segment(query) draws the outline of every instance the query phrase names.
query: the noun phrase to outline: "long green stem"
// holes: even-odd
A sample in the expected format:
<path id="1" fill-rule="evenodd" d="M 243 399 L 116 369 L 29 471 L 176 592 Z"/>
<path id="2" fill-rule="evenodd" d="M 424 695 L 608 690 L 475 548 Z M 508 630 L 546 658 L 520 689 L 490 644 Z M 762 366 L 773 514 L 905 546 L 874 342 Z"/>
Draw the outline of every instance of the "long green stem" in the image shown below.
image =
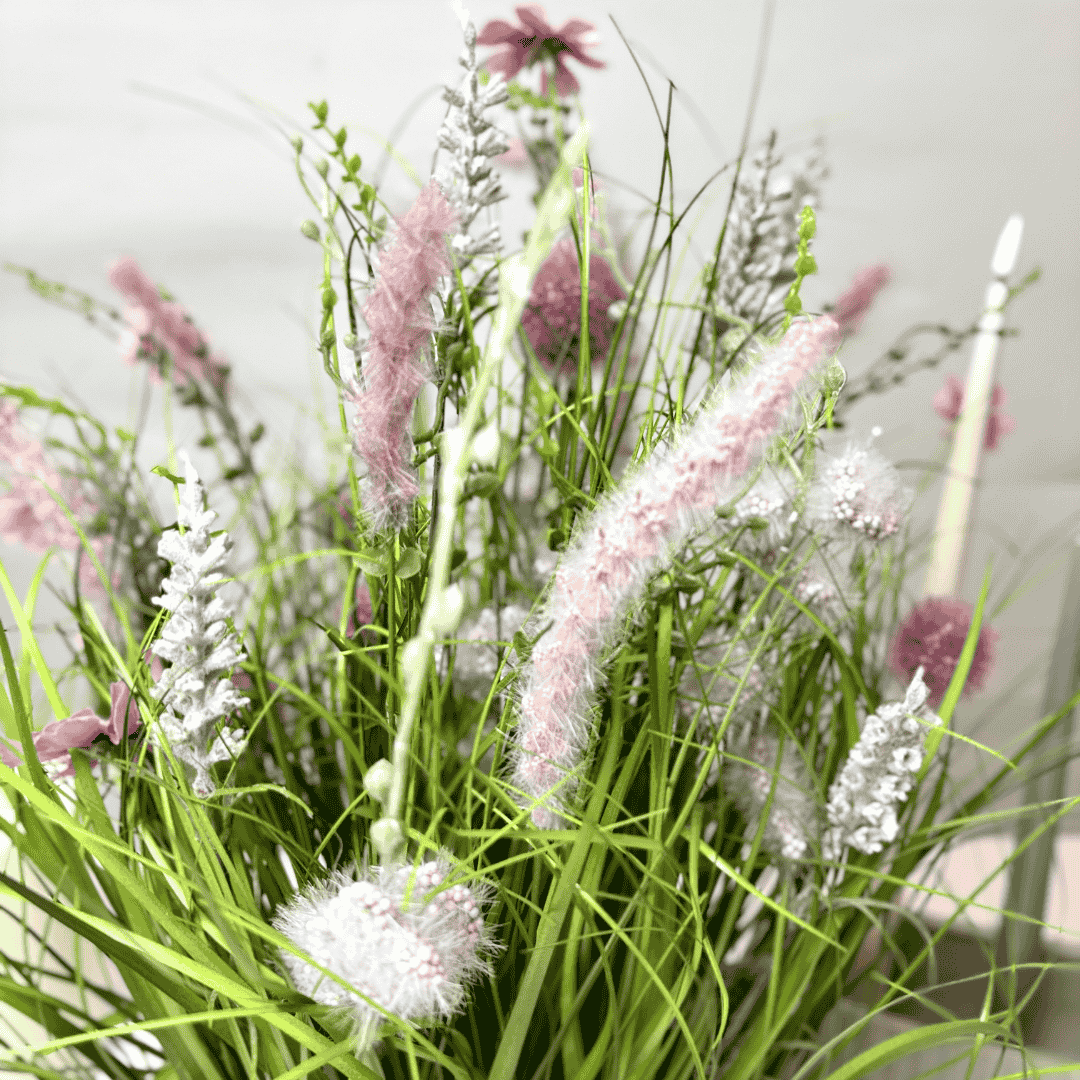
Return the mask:
<path id="1" fill-rule="evenodd" d="M 571 168 L 582 160 L 590 129 L 585 122 L 564 149 L 560 166 L 545 191 L 524 253 L 501 263 L 499 299 L 490 336 L 459 426 L 444 434 L 442 473 L 440 477 L 440 509 L 429 566 L 427 590 L 417 632 L 400 651 L 404 698 L 393 746 L 391 786 L 382 817 L 372 828 L 372 840 L 384 863 L 399 858 L 404 846 L 404 796 L 411 736 L 421 704 L 427 669 L 436 637 L 454 630 L 459 613 L 448 585 L 456 510 L 474 454 L 474 439 L 488 391 L 517 330 L 535 273 L 551 250 L 557 231 L 564 225 L 572 207 Z"/>

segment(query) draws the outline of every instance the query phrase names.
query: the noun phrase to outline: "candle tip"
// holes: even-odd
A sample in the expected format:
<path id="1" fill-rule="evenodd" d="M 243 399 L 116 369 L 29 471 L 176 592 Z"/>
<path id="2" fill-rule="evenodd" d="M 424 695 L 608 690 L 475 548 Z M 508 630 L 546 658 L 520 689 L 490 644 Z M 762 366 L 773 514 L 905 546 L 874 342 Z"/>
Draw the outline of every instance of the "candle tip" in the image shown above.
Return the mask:
<path id="1" fill-rule="evenodd" d="M 1008 220 L 1001 233 L 996 246 L 991 265 L 992 273 L 999 278 L 1004 278 L 1012 272 L 1015 264 L 1023 231 L 1024 220 L 1020 214 L 1012 214 Z"/>

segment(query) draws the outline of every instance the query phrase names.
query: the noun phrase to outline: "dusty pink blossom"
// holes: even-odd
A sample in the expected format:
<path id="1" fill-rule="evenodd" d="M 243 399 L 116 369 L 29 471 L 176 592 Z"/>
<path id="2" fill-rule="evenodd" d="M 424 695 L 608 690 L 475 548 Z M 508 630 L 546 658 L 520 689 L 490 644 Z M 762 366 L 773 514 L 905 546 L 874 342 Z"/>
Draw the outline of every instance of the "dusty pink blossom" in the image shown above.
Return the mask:
<path id="1" fill-rule="evenodd" d="M 0 538 L 10 543 L 19 543 L 33 551 L 42 552 L 54 546 L 77 553 L 83 544 L 77 531 L 49 489 L 62 496 L 75 519 L 86 522 L 94 515 L 94 507 L 78 488 L 67 481 L 47 458 L 44 446 L 20 424 L 16 403 L 5 399 L 0 405 L 0 462 L 7 466 L 8 491 L 0 496 Z M 98 574 L 90 558 L 84 552 L 79 569 L 80 584 L 89 592 L 99 594 L 103 591 Z M 98 537 L 89 541 L 100 562 L 105 561 L 107 544 L 106 538 Z M 116 588 L 120 582 L 117 575 L 112 582 Z"/>
<path id="2" fill-rule="evenodd" d="M 552 588 L 533 625 L 550 627 L 537 642 L 519 681 L 518 720 L 512 757 L 512 783 L 526 798 L 526 805 L 547 796 L 532 812 L 532 821 L 541 828 L 553 828 L 560 822 L 559 810 L 571 803 L 577 780 L 575 773 L 591 737 L 594 688 L 601 679 L 600 658 L 615 639 L 627 610 L 668 553 L 685 540 L 693 527 L 738 493 L 739 481 L 758 460 L 789 412 L 798 383 L 840 342 L 836 322 L 827 316 L 811 322 L 800 320 L 745 378 L 705 407 L 673 447 L 660 449 L 581 522 L 556 571 Z"/>
<path id="3" fill-rule="evenodd" d="M 346 395 L 356 408 L 353 436 L 354 447 L 368 467 L 369 506 L 377 526 L 400 525 L 419 487 L 411 463 L 410 424 L 414 403 L 427 376 L 421 357 L 434 325 L 430 302 L 440 276 L 449 272 L 451 265 L 447 247 L 447 234 L 457 219 L 434 179 L 419 194 L 411 209 L 398 221 L 396 236 L 382 253 L 378 282 L 362 309 L 370 334 L 362 371 L 363 387 L 347 386 Z"/>
<path id="4" fill-rule="evenodd" d="M 508 168 L 518 168 L 526 166 L 529 162 L 528 154 L 522 139 L 513 137 L 508 140 L 508 149 L 503 153 L 497 156 L 493 160 L 496 165 Z"/>
<path id="5" fill-rule="evenodd" d="M 73 747 L 90 748 L 98 735 L 105 734 L 115 746 L 122 741 L 126 719 L 128 735 L 134 734 L 141 723 L 137 705 L 131 698 L 131 690 L 122 682 L 114 682 L 110 685 L 111 707 L 109 718 L 101 718 L 88 708 L 80 710 L 67 719 L 50 721 L 41 731 L 33 733 L 33 741 L 39 761 L 43 763 L 55 763 L 57 767 L 56 778 L 74 776 L 74 767 L 69 751 Z M 0 760 L 9 767 L 17 768 L 23 761 L 4 745 L 0 743 Z"/>
<path id="6" fill-rule="evenodd" d="M 581 283 L 579 262 L 574 240 L 567 238 L 555 243 L 549 256 L 538 269 L 521 324 L 538 359 L 550 370 L 562 359 L 559 369 L 563 374 L 576 371 L 578 364 L 577 350 L 573 344 L 581 328 Z M 617 281 L 607 261 L 600 254 L 592 253 L 589 262 L 589 320 L 590 354 L 593 364 L 603 365 L 615 324 L 607 311 L 612 303 L 625 298 L 625 292 Z"/>
<path id="7" fill-rule="evenodd" d="M 120 351 L 123 361 L 132 365 L 141 360 L 151 362 L 151 380 L 160 383 L 168 358 L 172 360 L 172 377 L 176 385 L 183 386 L 189 378 L 207 380 L 222 389 L 225 382 L 226 367 L 222 356 L 211 353 L 209 344 L 182 305 L 162 299 L 158 290 L 132 257 L 123 257 L 110 265 L 108 271 L 111 284 L 129 300 L 129 307 L 125 315 L 128 326 L 121 336 Z"/>
<path id="8" fill-rule="evenodd" d="M 984 449 L 991 451 L 996 449 L 1000 438 L 1013 432 L 1016 426 L 1015 418 L 1003 411 L 1007 401 L 1006 392 L 1000 384 L 996 384 L 993 391 L 987 418 L 984 440 Z M 964 396 L 964 389 L 960 380 L 956 375 L 950 374 L 933 399 L 934 410 L 944 419 L 950 421 L 958 420 L 962 411 Z M 943 429 L 942 437 L 946 438 L 952 435 L 952 427 Z"/>
<path id="9" fill-rule="evenodd" d="M 924 680 L 930 692 L 929 703 L 934 709 L 940 704 L 957 665 L 972 618 L 973 606 L 959 599 L 940 597 L 927 597 L 918 604 L 902 622 L 889 646 L 888 665 L 901 681 L 910 681 L 919 667 L 924 668 Z M 973 659 L 963 691 L 964 696 L 981 688 L 993 668 L 993 648 L 999 636 L 995 630 L 984 623 L 981 627 Z"/>
<path id="10" fill-rule="evenodd" d="M 555 64 L 555 88 L 558 95 L 564 97 L 579 92 L 580 85 L 565 63 L 567 55 L 591 68 L 605 68 L 605 64 L 587 55 L 585 50 L 592 47 L 585 36 L 595 30 L 594 24 L 580 19 L 571 19 L 557 30 L 548 23 L 543 7 L 534 3 L 514 8 L 521 25 L 515 26 L 498 19 L 489 21 L 477 36 L 477 45 L 502 46 L 485 64 L 489 71 L 502 73 L 508 82 L 523 69 L 550 58 Z M 547 96 L 549 79 L 546 63 L 542 69 L 541 94 Z"/>
<path id="11" fill-rule="evenodd" d="M 362 575 L 358 575 L 355 590 L 355 602 L 353 610 L 349 614 L 346 629 L 346 635 L 350 637 L 355 633 L 358 628 L 371 624 L 373 619 L 373 612 L 372 601 L 369 588 Z"/>
<path id="12" fill-rule="evenodd" d="M 891 280 L 891 269 L 886 265 L 881 264 L 861 269 L 855 276 L 851 285 L 837 300 L 831 312 L 832 316 L 837 322 L 843 335 L 853 334 L 857 332 L 865 315 L 873 303 L 877 295 Z"/>

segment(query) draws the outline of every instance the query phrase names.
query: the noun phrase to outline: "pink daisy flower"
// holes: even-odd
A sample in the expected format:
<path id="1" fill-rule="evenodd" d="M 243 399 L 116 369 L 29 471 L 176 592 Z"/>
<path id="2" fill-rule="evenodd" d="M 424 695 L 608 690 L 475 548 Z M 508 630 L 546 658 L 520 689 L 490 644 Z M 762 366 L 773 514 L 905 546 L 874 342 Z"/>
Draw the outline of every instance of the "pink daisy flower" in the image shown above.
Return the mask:
<path id="1" fill-rule="evenodd" d="M 996 384 L 993 391 L 984 436 L 984 448 L 991 451 L 996 449 L 1000 438 L 1013 432 L 1016 427 L 1016 419 L 1003 411 L 1007 401 L 1006 393 L 1000 384 Z M 964 397 L 964 388 L 960 380 L 956 375 L 950 374 L 933 399 L 933 408 L 943 419 L 955 422 L 961 415 Z M 942 430 L 942 438 L 950 437 L 952 432 L 951 427 Z"/>
<path id="2" fill-rule="evenodd" d="M 535 3 L 514 8 L 521 25 L 515 26 L 502 20 L 491 20 L 483 28 L 477 38 L 477 44 L 501 46 L 500 50 L 487 60 L 486 66 L 490 72 L 501 72 L 508 82 L 523 69 L 546 59 L 554 61 L 556 93 L 562 97 L 577 93 L 581 86 L 565 64 L 566 54 L 590 68 L 604 68 L 606 64 L 588 56 L 585 50 L 591 46 L 584 36 L 595 30 L 594 23 L 572 18 L 557 30 L 548 23 L 543 8 Z M 542 71 L 541 94 L 547 96 L 549 78 L 546 64 Z"/>
<path id="3" fill-rule="evenodd" d="M 842 335 L 857 333 L 862 320 L 878 294 L 891 281 L 891 269 L 886 265 L 880 264 L 859 270 L 849 287 L 837 300 L 831 312 L 840 327 Z"/>
<path id="4" fill-rule="evenodd" d="M 574 240 L 567 238 L 557 242 L 537 273 L 521 324 L 538 359 L 551 371 L 560 360 L 559 372 L 566 373 L 576 371 L 579 360 L 572 341 L 581 331 L 581 283 L 579 262 Z M 603 364 L 615 325 L 607 311 L 611 304 L 626 297 L 606 260 L 593 252 L 589 262 L 589 311 L 590 355 L 594 364 Z"/>
<path id="5" fill-rule="evenodd" d="M 940 597 L 927 597 L 918 604 L 902 622 L 889 646 L 888 665 L 901 681 L 910 681 L 919 667 L 924 668 L 924 680 L 930 692 L 929 702 L 932 708 L 938 708 L 956 668 L 972 618 L 973 606 L 959 599 Z M 964 696 L 981 688 L 993 668 L 993 647 L 1000 635 L 985 623 L 981 628 L 973 659 L 963 691 Z"/>

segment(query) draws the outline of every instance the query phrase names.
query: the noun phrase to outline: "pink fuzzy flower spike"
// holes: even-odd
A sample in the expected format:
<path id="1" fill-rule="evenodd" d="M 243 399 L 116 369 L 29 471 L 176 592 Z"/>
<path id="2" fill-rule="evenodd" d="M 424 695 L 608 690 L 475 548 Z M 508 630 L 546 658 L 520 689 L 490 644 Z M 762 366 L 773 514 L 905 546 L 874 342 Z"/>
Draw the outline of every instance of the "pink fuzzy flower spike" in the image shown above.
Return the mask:
<path id="1" fill-rule="evenodd" d="M 1003 411 L 1007 401 L 1006 392 L 1000 384 L 996 384 L 992 394 L 984 438 L 984 448 L 989 451 L 996 449 L 1000 438 L 1015 431 L 1016 419 Z M 964 396 L 964 388 L 959 378 L 951 373 L 933 399 L 933 408 L 943 419 L 954 422 L 959 419 L 962 411 Z M 952 428 L 945 428 L 942 433 L 943 438 L 951 437 Z"/>
<path id="2" fill-rule="evenodd" d="M 83 544 L 77 531 L 49 490 L 63 496 L 73 517 L 86 523 L 94 514 L 95 508 L 87 498 L 61 474 L 47 457 L 42 443 L 32 437 L 20 422 L 17 406 L 9 399 L 0 403 L 0 463 L 7 466 L 10 489 L 0 496 L 0 538 L 10 543 L 18 542 L 33 551 L 43 552 L 54 546 L 78 553 Z M 80 585 L 89 592 L 99 596 L 104 591 L 92 560 L 83 552 L 79 567 Z M 106 557 L 106 539 L 96 536 L 89 542 L 103 564 Z M 113 579 L 114 588 L 119 586 L 119 573 Z"/>
<path id="3" fill-rule="evenodd" d="M 522 673 L 511 783 L 530 801 L 547 797 L 532 812 L 532 821 L 540 828 L 558 827 L 560 809 L 571 804 L 577 778 L 574 774 L 591 737 L 593 688 L 601 679 L 600 657 L 615 638 L 626 611 L 669 552 L 685 540 L 694 526 L 736 495 L 739 481 L 761 457 L 767 440 L 777 432 L 789 411 L 797 384 L 840 343 L 837 324 L 827 316 L 812 322 L 799 321 L 737 387 L 702 410 L 675 447 L 661 449 L 581 523 L 555 574 L 554 585 L 533 625 L 551 627 L 538 641 Z"/>
<path id="4" fill-rule="evenodd" d="M 370 504 L 377 527 L 401 524 L 418 487 L 411 463 L 410 425 L 414 403 L 427 376 L 420 359 L 434 325 L 430 301 L 440 276 L 452 269 L 445 239 L 457 218 L 434 179 L 420 193 L 410 210 L 398 221 L 396 236 L 382 253 L 379 280 L 362 310 L 371 335 L 362 371 L 363 387 L 347 387 L 346 394 L 357 409 L 352 438 L 357 454 L 367 463 Z"/>
<path id="5" fill-rule="evenodd" d="M 580 91 L 580 84 L 565 64 L 566 55 L 591 68 L 604 68 L 606 64 L 589 56 L 585 50 L 591 47 L 585 36 L 596 29 L 594 24 L 581 19 L 570 19 L 558 30 L 547 22 L 544 10 L 539 4 L 529 4 L 514 8 L 521 26 L 514 26 L 502 20 L 491 20 L 482 29 L 477 38 L 478 45 L 497 45 L 503 47 L 487 61 L 486 66 L 490 72 L 501 72 L 508 82 L 523 69 L 549 57 L 555 64 L 555 88 L 558 96 L 565 97 Z M 541 94 L 546 97 L 548 90 L 548 73 L 545 67 L 542 73 Z"/>
<path id="6" fill-rule="evenodd" d="M 873 303 L 877 295 L 891 280 L 891 269 L 886 265 L 880 264 L 860 270 L 849 287 L 837 300 L 831 313 L 838 323 L 842 335 L 846 336 L 857 332 L 865 315 Z"/>
<path id="7" fill-rule="evenodd" d="M 130 306 L 125 315 L 128 327 L 120 337 L 121 358 L 130 365 L 142 360 L 151 363 L 151 380 L 159 383 L 170 359 L 173 381 L 181 387 L 189 380 L 204 379 L 223 391 L 228 367 L 220 355 L 211 353 L 209 344 L 182 305 L 162 298 L 157 288 L 132 257 L 124 257 L 109 265 L 108 272 L 111 284 L 128 299 Z"/>
<path id="8" fill-rule="evenodd" d="M 958 599 L 939 597 L 927 597 L 916 606 L 901 624 L 889 648 L 888 665 L 901 681 L 908 682 L 919 667 L 924 668 L 924 681 L 930 692 L 929 702 L 932 708 L 938 708 L 956 668 L 971 621 L 973 609 L 971 605 Z M 985 623 L 981 628 L 973 659 L 963 691 L 964 696 L 982 687 L 993 667 L 993 649 L 999 634 Z"/>

